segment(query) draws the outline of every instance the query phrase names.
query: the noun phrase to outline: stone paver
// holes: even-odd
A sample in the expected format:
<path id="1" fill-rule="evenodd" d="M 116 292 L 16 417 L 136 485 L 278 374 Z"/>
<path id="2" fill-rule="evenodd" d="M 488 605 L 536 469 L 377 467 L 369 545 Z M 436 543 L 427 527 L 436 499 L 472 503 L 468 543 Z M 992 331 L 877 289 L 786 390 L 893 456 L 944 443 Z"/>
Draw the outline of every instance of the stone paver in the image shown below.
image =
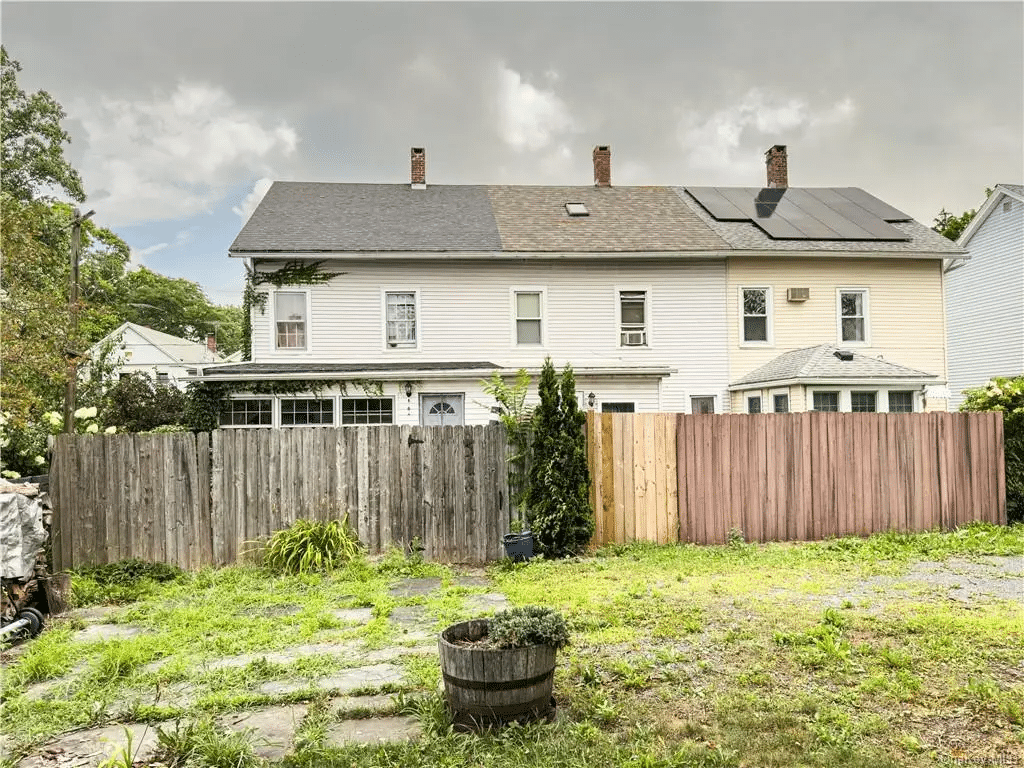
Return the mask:
<path id="1" fill-rule="evenodd" d="M 412 740 L 418 738 L 421 732 L 418 722 L 413 717 L 381 717 L 367 719 L 345 720 L 328 728 L 325 738 L 325 743 L 332 746 L 341 746 L 347 743 L 375 744 L 387 742 L 396 742 Z"/>
<path id="2" fill-rule="evenodd" d="M 109 706 L 111 710 L 124 713 L 131 712 L 136 705 L 151 706 L 159 706 L 185 710 L 193 706 L 198 699 L 200 694 L 196 687 L 188 683 L 179 682 L 130 691 L 119 697 Z"/>
<path id="3" fill-rule="evenodd" d="M 303 658 L 321 655 L 341 655 L 350 656 L 358 654 L 358 646 L 353 643 L 319 643 L 294 646 L 280 651 L 254 652 L 231 657 L 226 657 L 209 661 L 205 666 L 209 670 L 236 668 L 244 667 L 258 660 L 263 659 L 270 663 L 286 665 Z"/>
<path id="4" fill-rule="evenodd" d="M 404 673 L 402 669 L 392 664 L 383 663 L 374 665 L 360 667 L 344 670 L 333 675 L 314 681 L 299 679 L 272 681 L 265 683 L 258 688 L 259 692 L 270 695 L 280 695 L 310 689 L 327 690 L 342 694 L 361 689 L 401 683 Z"/>
<path id="5" fill-rule="evenodd" d="M 156 727 L 167 727 L 167 722 L 155 725 L 133 724 L 125 726 L 115 725 L 73 732 L 64 735 L 17 763 L 17 768 L 92 768 L 107 758 L 119 755 L 121 749 L 127 746 L 126 727 L 132 736 L 132 759 L 145 760 L 151 757 L 158 743 Z"/>
<path id="6" fill-rule="evenodd" d="M 91 606 L 93 607 L 74 609 L 68 613 L 69 617 L 79 619 L 89 622 L 97 622 L 106 620 L 114 617 L 116 613 L 120 610 L 120 606 Z"/>
<path id="7" fill-rule="evenodd" d="M 92 624 L 75 634 L 72 639 L 77 642 L 90 642 L 117 639 L 129 639 L 147 633 L 148 630 L 137 626 L 116 624 Z"/>
<path id="8" fill-rule="evenodd" d="M 59 677 L 32 684 L 26 688 L 24 695 L 27 700 L 32 701 L 62 697 L 76 681 L 76 678 L 87 670 L 89 664 L 81 662 L 70 669 L 68 673 Z"/>
<path id="9" fill-rule="evenodd" d="M 416 597 L 427 596 L 441 586 L 441 579 L 437 578 L 407 578 L 399 581 L 389 592 L 390 596 L 401 598 Z"/>
<path id="10" fill-rule="evenodd" d="M 430 645 L 417 645 L 405 647 L 401 646 L 391 646 L 384 648 L 366 652 L 362 658 L 368 662 L 377 662 L 390 661 L 404 656 L 421 655 L 428 655 L 437 653 L 437 647 L 435 643 Z"/>
<path id="11" fill-rule="evenodd" d="M 491 582 L 486 576 L 470 575 L 468 576 L 457 576 L 454 581 L 455 586 L 472 588 L 481 587 L 491 587 Z"/>
<path id="12" fill-rule="evenodd" d="M 331 615 L 346 624 L 363 624 L 367 623 L 373 619 L 373 609 L 369 607 L 357 608 L 339 609 L 331 611 Z"/>
<path id="13" fill-rule="evenodd" d="M 505 596 L 498 593 L 486 593 L 482 594 L 474 594 L 466 595 L 464 599 L 466 610 L 475 615 L 483 613 L 499 612 L 512 607 L 510 603 Z"/>
<path id="14" fill-rule="evenodd" d="M 281 604 L 254 608 L 245 611 L 246 615 L 251 615 L 269 617 L 282 617 L 294 615 L 302 611 L 302 606 L 291 604 Z"/>
<path id="15" fill-rule="evenodd" d="M 218 719 L 218 723 L 233 731 L 253 730 L 253 751 L 257 756 L 272 761 L 279 761 L 291 752 L 294 734 L 304 719 L 308 710 L 307 705 L 292 705 L 260 708 L 222 715 Z"/>
<path id="16" fill-rule="evenodd" d="M 332 699 L 328 706 L 328 712 L 333 715 L 345 716 L 358 712 L 370 712 L 377 713 L 391 711 L 395 705 L 395 697 L 390 694 L 378 694 L 376 695 L 354 696 L 345 696 Z"/>

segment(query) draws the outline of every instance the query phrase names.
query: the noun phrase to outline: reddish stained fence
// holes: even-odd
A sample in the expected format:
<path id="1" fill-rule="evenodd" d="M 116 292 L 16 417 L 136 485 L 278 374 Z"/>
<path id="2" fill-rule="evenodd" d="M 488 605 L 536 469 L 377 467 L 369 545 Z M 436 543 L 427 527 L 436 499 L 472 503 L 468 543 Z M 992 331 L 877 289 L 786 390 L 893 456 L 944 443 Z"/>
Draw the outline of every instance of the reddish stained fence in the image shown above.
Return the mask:
<path id="1" fill-rule="evenodd" d="M 815 540 L 844 535 L 862 535 L 889 530 L 912 531 L 953 528 L 973 521 L 1006 523 L 1002 414 L 996 413 L 853 414 L 823 413 L 737 415 L 601 414 L 588 413 L 588 447 L 597 524 L 594 540 L 597 544 L 632 541 L 724 543 L 734 528 L 750 541 Z"/>

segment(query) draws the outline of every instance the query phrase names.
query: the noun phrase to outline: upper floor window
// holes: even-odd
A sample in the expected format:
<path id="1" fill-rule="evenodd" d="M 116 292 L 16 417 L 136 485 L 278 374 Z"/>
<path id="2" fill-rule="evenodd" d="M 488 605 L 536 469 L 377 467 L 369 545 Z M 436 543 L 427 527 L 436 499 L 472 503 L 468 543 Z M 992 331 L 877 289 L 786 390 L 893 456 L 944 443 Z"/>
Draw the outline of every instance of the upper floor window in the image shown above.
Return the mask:
<path id="1" fill-rule="evenodd" d="M 647 346 L 648 342 L 647 309 L 647 291 L 641 290 L 620 290 L 619 294 L 620 324 L 620 346 Z"/>
<path id="2" fill-rule="evenodd" d="M 417 338 L 416 309 L 416 296 L 414 292 L 386 292 L 386 323 L 387 343 L 388 347 L 412 347 L 416 345 Z"/>
<path id="3" fill-rule="evenodd" d="M 844 342 L 866 342 L 868 338 L 867 331 L 867 313 L 868 293 L 866 289 L 839 289 L 839 306 L 840 340 Z"/>
<path id="4" fill-rule="evenodd" d="M 514 295 L 515 305 L 516 343 L 522 345 L 542 345 L 542 293 L 538 291 L 516 291 Z"/>
<path id="5" fill-rule="evenodd" d="M 741 288 L 742 303 L 743 343 L 768 343 L 770 339 L 769 328 L 769 311 L 770 293 L 768 288 Z"/>
<path id="6" fill-rule="evenodd" d="M 275 294 L 275 311 L 276 345 L 277 349 L 307 349 L 307 305 L 306 294 L 302 292 L 292 292 L 280 291 Z"/>

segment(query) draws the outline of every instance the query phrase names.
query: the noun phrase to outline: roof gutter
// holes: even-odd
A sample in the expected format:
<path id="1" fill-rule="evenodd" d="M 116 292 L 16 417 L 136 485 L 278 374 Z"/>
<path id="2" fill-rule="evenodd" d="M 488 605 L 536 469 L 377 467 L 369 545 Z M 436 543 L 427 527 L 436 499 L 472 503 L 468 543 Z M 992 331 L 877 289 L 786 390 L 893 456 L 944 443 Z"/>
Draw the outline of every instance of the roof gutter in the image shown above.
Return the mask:
<path id="1" fill-rule="evenodd" d="M 852 378 L 796 378 L 732 384 L 728 386 L 728 391 L 741 391 L 753 389 L 765 389 L 796 385 L 811 386 L 897 386 L 947 384 L 942 380 L 938 379 L 937 375 L 923 375 L 914 377 L 900 378 L 887 377 L 883 378 L 868 378 L 864 377 Z"/>
<path id="2" fill-rule="evenodd" d="M 577 252 L 557 251 L 546 252 L 480 251 L 339 251 L 332 250 L 314 251 L 229 251 L 229 256 L 235 258 L 273 260 L 321 260 L 333 258 L 337 259 L 374 261 L 387 260 L 428 260 L 432 261 L 471 260 L 494 261 L 537 260 L 555 261 L 639 259 L 649 260 L 666 259 L 723 259 L 729 256 L 742 255 L 739 251 L 714 249 L 710 250 L 678 251 L 581 251 Z"/>
<path id="3" fill-rule="evenodd" d="M 200 372 L 181 378 L 186 381 L 230 381 L 267 380 L 282 381 L 327 380 L 347 381 L 355 379 L 369 379 L 381 381 L 432 380 L 479 378 L 486 378 L 494 373 L 510 377 L 517 375 L 518 368 L 497 367 L 493 369 L 462 369 L 428 370 L 408 369 L 381 371 L 377 370 L 357 370 L 342 372 L 331 372 L 273 373 L 261 372 L 217 373 L 215 367 L 205 374 L 206 367 L 198 366 L 187 370 Z M 578 379 L 584 377 L 605 377 L 664 378 L 678 371 L 668 366 L 646 366 L 630 368 L 612 367 L 575 368 L 574 373 Z M 541 367 L 525 368 L 529 375 L 535 377 L 540 375 Z"/>

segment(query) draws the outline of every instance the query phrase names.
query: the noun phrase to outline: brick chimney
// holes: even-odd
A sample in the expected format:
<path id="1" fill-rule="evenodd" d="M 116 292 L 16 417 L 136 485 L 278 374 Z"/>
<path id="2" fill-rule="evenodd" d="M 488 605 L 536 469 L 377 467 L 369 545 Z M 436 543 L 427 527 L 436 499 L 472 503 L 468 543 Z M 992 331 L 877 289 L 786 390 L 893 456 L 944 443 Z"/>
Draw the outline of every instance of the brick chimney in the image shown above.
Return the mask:
<path id="1" fill-rule="evenodd" d="M 610 166 L 611 160 L 610 146 L 604 145 L 597 145 L 593 151 L 594 177 L 594 185 L 600 187 L 611 187 L 611 170 Z"/>
<path id="2" fill-rule="evenodd" d="M 411 150 L 411 185 L 413 189 L 426 189 L 425 161 L 425 149 L 421 147 L 413 147 Z"/>
<path id="3" fill-rule="evenodd" d="M 208 334 L 206 340 L 207 350 L 212 354 L 216 354 L 217 350 L 216 334 Z"/>
<path id="4" fill-rule="evenodd" d="M 767 170 L 767 188 L 788 188 L 788 174 L 787 153 L 785 145 L 775 145 L 765 153 Z"/>

